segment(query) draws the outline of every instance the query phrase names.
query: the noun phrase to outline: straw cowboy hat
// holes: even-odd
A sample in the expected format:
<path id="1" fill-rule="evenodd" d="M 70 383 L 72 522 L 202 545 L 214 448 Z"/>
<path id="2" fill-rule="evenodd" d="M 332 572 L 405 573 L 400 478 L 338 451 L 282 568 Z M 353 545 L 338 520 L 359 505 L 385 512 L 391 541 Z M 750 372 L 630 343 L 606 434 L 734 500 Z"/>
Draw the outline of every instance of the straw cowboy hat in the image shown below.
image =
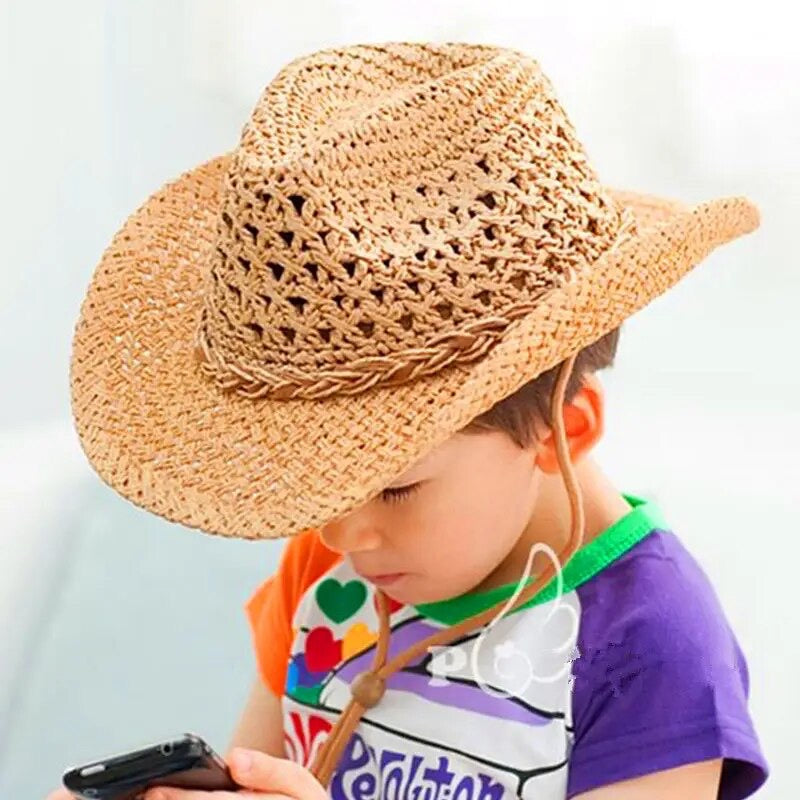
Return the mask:
<path id="1" fill-rule="evenodd" d="M 118 230 L 93 273 L 75 330 L 71 366 L 72 411 L 82 447 L 98 475 L 122 496 L 162 517 L 212 534 L 252 539 L 284 537 L 321 525 L 370 499 L 419 458 L 532 378 L 565 361 L 552 399 L 561 461 L 573 508 L 573 535 L 564 560 L 581 544 L 583 508 L 566 449 L 561 411 L 565 384 L 577 354 L 672 286 L 718 246 L 758 227 L 759 211 L 745 196 L 719 197 L 695 204 L 612 188 L 601 183 L 538 61 L 517 50 L 481 44 L 392 42 L 324 49 L 290 61 L 263 90 L 233 149 L 187 171 L 152 194 Z M 363 709 L 379 699 L 386 676 L 401 664 L 384 665 L 385 646 L 378 644 L 375 668 L 354 685 L 354 699 L 314 770 L 326 782 L 345 738 Z M 477 617 L 441 632 L 443 641 L 481 623 Z M 546 573 L 519 596 L 518 606 L 545 584 Z"/>

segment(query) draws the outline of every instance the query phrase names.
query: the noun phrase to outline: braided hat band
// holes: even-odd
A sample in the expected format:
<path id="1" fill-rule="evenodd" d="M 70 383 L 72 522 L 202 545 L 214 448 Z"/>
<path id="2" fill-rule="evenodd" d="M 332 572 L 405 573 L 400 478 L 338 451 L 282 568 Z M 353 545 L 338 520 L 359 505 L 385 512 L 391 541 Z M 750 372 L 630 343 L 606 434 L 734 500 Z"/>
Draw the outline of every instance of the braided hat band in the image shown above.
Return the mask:
<path id="1" fill-rule="evenodd" d="M 395 43 L 331 48 L 301 57 L 284 67 L 261 94 L 235 148 L 187 171 L 148 196 L 117 231 L 92 275 L 75 328 L 70 366 L 71 408 L 82 448 L 99 476 L 124 498 L 163 517 L 210 534 L 256 539 L 290 536 L 340 516 L 372 498 L 414 462 L 514 391 L 606 334 L 679 281 L 717 247 L 757 228 L 759 211 L 745 196 L 719 197 L 694 204 L 601 185 L 539 65 L 523 52 L 486 45 Z"/>

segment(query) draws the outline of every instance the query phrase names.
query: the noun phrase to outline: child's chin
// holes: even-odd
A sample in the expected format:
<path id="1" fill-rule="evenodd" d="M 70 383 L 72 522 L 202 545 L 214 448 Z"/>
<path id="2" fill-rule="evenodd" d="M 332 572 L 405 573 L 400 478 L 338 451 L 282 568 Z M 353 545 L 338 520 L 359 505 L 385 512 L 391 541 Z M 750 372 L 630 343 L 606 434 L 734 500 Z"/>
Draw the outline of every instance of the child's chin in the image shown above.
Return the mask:
<path id="1" fill-rule="evenodd" d="M 418 603 L 427 602 L 421 597 L 425 594 L 420 592 L 420 586 L 413 583 L 412 576 L 407 575 L 398 580 L 392 585 L 382 587 L 382 590 L 385 595 L 396 603 L 407 605 L 413 605 Z"/>
<path id="2" fill-rule="evenodd" d="M 395 602 L 407 605 L 416 605 L 437 602 L 451 598 L 452 594 L 443 593 L 441 586 L 427 584 L 424 580 L 414 580 L 412 576 L 406 576 L 394 585 L 385 587 L 382 591 Z"/>

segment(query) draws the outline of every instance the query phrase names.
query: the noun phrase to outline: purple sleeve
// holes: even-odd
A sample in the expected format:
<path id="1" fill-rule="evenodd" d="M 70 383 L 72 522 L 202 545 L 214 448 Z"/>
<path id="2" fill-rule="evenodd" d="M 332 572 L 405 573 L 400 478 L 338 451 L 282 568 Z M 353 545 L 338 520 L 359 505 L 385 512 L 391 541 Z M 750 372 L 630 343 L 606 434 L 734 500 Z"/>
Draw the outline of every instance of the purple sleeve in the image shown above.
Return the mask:
<path id="1" fill-rule="evenodd" d="M 738 800 L 751 796 L 764 782 L 770 773 L 748 710 L 749 678 L 746 660 L 706 574 L 672 531 L 654 531 L 596 576 L 577 589 L 582 611 L 577 656 L 574 662 L 573 711 L 574 741 L 570 757 L 567 798 L 603 785 L 707 759 L 723 757 L 719 800 Z"/>

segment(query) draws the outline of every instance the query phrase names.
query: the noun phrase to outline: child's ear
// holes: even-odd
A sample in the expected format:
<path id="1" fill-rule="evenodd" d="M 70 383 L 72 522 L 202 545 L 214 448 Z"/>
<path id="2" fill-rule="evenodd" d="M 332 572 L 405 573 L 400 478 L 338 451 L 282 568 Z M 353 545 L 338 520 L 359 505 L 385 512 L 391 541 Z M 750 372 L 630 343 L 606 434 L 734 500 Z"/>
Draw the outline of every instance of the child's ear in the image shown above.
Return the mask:
<path id="1" fill-rule="evenodd" d="M 572 462 L 576 463 L 592 449 L 604 434 L 604 395 L 602 386 L 594 374 L 584 376 L 584 382 L 570 403 L 564 405 L 565 432 Z M 546 473 L 555 474 L 561 471 L 557 455 L 555 430 L 546 427 L 541 434 L 536 446 L 536 464 Z"/>

